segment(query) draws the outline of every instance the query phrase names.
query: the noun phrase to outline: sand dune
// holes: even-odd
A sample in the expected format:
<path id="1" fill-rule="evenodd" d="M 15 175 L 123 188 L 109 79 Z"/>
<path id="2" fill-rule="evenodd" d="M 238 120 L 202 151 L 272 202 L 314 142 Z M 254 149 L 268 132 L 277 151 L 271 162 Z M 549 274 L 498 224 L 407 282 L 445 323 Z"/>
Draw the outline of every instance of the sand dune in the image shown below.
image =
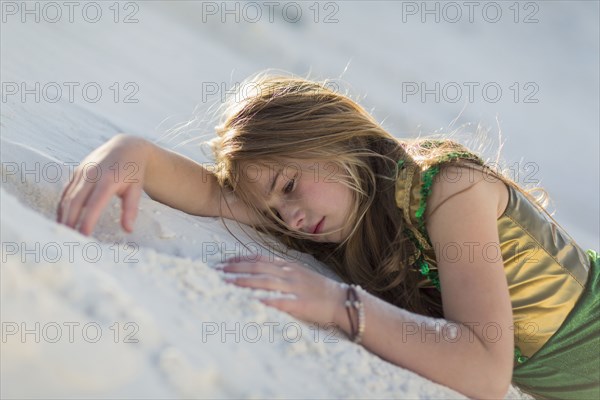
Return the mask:
<path id="1" fill-rule="evenodd" d="M 561 35 L 560 50 L 580 43 L 557 67 L 531 75 L 537 64 L 527 65 L 522 59 L 531 51 L 551 64 L 550 51 L 516 42 L 526 27 L 520 26 L 508 31 L 478 24 L 454 26 L 439 24 L 393 24 L 383 6 L 363 8 L 340 5 L 338 24 L 223 24 L 218 21 L 198 22 L 198 3 L 172 5 L 156 2 L 139 3 L 134 24 L 115 23 L 107 2 L 103 7 L 104 17 L 96 23 L 62 20 L 57 23 L 24 21 L 6 13 L 2 26 L 1 199 L 2 266 L 1 270 L 2 340 L 1 395 L 8 398 L 60 398 L 64 397 L 141 398 L 463 398 L 459 393 L 387 362 L 348 341 L 341 333 L 317 329 L 262 304 L 254 297 L 278 295 L 234 287 L 223 282 L 223 274 L 212 268 L 227 254 L 245 251 L 217 219 L 190 216 L 143 197 L 134 233 L 128 235 L 119 228 L 120 204 L 113 198 L 90 239 L 54 222 L 57 201 L 73 167 L 89 152 L 120 131 L 136 134 L 173 148 L 201 162 L 211 161 L 198 143 L 211 136 L 210 106 L 219 103 L 221 92 L 249 74 L 268 66 L 305 74 L 310 67 L 319 78 L 340 76 L 353 85 L 365 104 L 395 135 L 417 135 L 447 124 L 463 105 L 399 102 L 397 89 L 402 81 L 496 80 L 503 82 L 536 80 L 545 91 L 541 104 L 525 107 L 511 102 L 470 104 L 460 120 L 493 125 L 495 114 L 501 109 L 504 133 L 509 137 L 504 154 L 509 161 L 535 160 L 543 184 L 548 183 L 566 227 L 584 248 L 598 247 L 597 77 L 592 76 L 598 58 L 586 59 L 585 46 L 597 43 L 597 21 L 590 22 L 590 10 L 569 8 L 569 18 L 581 21 L 573 37 L 552 31 L 561 28 L 557 18 L 564 10 L 558 6 L 543 8 L 534 35 Z M 494 45 L 509 51 L 527 72 L 518 76 L 514 59 L 495 69 L 494 59 L 476 56 Z M 564 76 L 562 93 L 550 83 L 565 64 L 580 64 L 583 72 L 571 80 Z M 197 120 L 173 141 L 165 140 L 165 130 L 188 119 L 196 107 Z M 253 239 L 232 222 L 228 226 L 247 246 Z M 311 257 L 299 255 L 313 269 L 334 277 Z M 562 152 L 579 155 L 567 164 L 555 165 Z M 10 92 L 24 84 L 40 95 Z M 513 387 L 506 398 L 526 398 Z M 572 178 L 584 170 L 588 184 Z M 130 11 L 120 2 L 120 20 Z M 91 97 L 97 87 L 102 92 L 97 101 Z M 560 116 L 548 112 L 554 107 L 561 108 Z M 69 99 L 69 81 L 75 89 Z M 557 91 L 572 99 L 562 100 Z"/>

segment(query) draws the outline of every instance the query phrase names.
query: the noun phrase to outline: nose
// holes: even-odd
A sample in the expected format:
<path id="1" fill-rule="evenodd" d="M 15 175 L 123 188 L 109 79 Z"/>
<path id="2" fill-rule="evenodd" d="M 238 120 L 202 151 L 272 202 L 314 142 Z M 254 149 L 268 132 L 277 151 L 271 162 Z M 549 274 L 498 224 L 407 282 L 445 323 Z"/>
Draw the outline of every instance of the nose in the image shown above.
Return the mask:
<path id="1" fill-rule="evenodd" d="M 284 205 L 281 209 L 281 216 L 286 224 L 293 230 L 301 230 L 305 223 L 305 214 L 303 210 L 297 205 Z"/>

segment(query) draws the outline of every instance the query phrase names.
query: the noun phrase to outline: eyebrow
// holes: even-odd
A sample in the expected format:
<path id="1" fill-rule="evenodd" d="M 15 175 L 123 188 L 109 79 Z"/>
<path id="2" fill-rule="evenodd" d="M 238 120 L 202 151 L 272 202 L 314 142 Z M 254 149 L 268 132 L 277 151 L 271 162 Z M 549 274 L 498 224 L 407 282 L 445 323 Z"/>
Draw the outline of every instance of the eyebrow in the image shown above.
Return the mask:
<path id="1" fill-rule="evenodd" d="M 283 168 L 279 168 L 276 173 L 269 187 L 269 189 L 266 195 L 267 198 L 270 197 L 270 196 L 273 191 L 276 184 L 278 178 L 281 173 L 282 169 Z"/>

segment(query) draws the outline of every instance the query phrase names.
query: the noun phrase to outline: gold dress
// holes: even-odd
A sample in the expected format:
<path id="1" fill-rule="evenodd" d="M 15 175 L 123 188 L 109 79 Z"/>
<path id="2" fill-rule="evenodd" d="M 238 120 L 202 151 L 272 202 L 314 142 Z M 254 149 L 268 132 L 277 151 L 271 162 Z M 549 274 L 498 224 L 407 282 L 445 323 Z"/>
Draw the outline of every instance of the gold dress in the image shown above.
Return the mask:
<path id="1" fill-rule="evenodd" d="M 519 191 L 508 185 L 509 200 L 505 211 L 497 220 L 500 245 L 513 313 L 515 348 L 515 372 L 543 347 L 564 323 L 585 290 L 594 263 L 592 253 L 583 251 L 555 221 L 539 210 Z M 423 288 L 440 288 L 435 253 L 425 228 L 424 213 L 433 178 L 439 170 L 440 163 L 425 169 L 414 164 L 407 166 L 400 162 L 400 172 L 396 184 L 396 204 L 402 209 L 408 236 L 415 242 L 416 253 L 410 260 L 411 265 L 421 270 L 423 277 Z M 552 391 L 533 393 L 532 385 L 541 385 L 532 381 L 523 383 L 531 394 L 554 398 Z M 594 393 L 598 391 L 598 372 L 589 372 L 597 374 L 590 385 L 596 386 Z M 591 330 L 600 334 L 597 323 L 592 322 Z M 596 354 L 591 360 L 600 364 L 597 345 Z M 594 301 L 593 308 L 598 310 L 598 301 Z M 478 161 L 473 167 L 482 169 Z M 598 298 L 597 293 L 590 298 Z M 560 392 L 558 398 L 566 393 Z"/>

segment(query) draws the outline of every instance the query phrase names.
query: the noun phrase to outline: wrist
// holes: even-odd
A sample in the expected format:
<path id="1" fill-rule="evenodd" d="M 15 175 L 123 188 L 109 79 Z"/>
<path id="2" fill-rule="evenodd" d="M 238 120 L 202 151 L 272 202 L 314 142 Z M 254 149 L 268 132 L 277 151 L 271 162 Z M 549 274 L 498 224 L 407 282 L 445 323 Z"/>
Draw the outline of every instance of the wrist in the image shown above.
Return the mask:
<path id="1" fill-rule="evenodd" d="M 346 335 L 349 339 L 355 343 L 360 344 L 364 333 L 366 321 L 364 300 L 366 292 L 358 285 L 353 284 L 349 285 L 343 283 L 338 285 L 341 296 L 337 295 L 336 311 L 334 314 L 334 322 Z"/>
<path id="2" fill-rule="evenodd" d="M 144 187 L 147 183 L 147 178 L 152 175 L 152 173 L 156 151 L 156 146 L 151 142 L 144 138 L 128 134 L 119 134 L 113 138 L 116 147 L 121 148 L 125 157 L 125 161 L 135 163 L 136 171 L 140 172 Z"/>
<path id="3" fill-rule="evenodd" d="M 351 332 L 350 322 L 348 318 L 345 305 L 347 294 L 347 288 L 340 283 L 336 283 L 336 287 L 335 289 L 333 298 L 335 302 L 334 308 L 334 312 L 332 322 L 344 332 L 348 337 Z"/>
<path id="4" fill-rule="evenodd" d="M 152 182 L 152 178 L 155 173 L 157 146 L 146 139 L 138 136 L 123 133 L 115 136 L 109 142 L 112 150 L 118 155 L 119 161 L 122 165 L 121 166 L 126 172 L 125 176 L 128 183 L 135 183 L 141 180 L 142 189 L 148 193 L 153 192 L 152 188 L 156 188 L 160 181 Z"/>

